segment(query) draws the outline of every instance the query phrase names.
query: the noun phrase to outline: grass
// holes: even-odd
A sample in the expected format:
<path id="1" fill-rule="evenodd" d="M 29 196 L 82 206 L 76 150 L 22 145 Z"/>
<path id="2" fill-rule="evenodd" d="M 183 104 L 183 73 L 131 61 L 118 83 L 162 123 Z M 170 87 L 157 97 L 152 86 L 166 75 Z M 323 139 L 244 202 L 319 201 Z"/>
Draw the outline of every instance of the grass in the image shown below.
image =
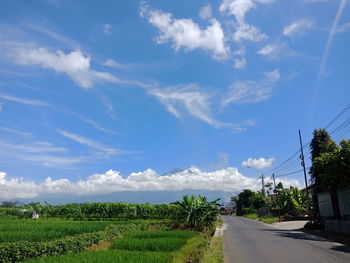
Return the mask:
<path id="1" fill-rule="evenodd" d="M 156 238 L 184 238 L 186 239 L 194 237 L 198 233 L 191 231 L 179 231 L 173 230 L 175 231 L 130 231 L 125 233 L 124 236 L 126 238 L 135 238 L 139 239 Z"/>
<path id="2" fill-rule="evenodd" d="M 94 251 L 63 255 L 64 256 L 58 256 L 44 257 L 36 260 L 24 261 L 27 263 L 76 263 L 80 262 L 89 263 L 99 263 L 103 262 L 126 263 L 166 263 L 171 262 L 172 258 L 171 254 L 163 252 L 132 251 L 114 250 L 109 250 L 105 251 Z"/>
<path id="3" fill-rule="evenodd" d="M 179 250 L 173 253 L 173 263 L 196 262 L 200 262 L 200 260 L 208 244 L 208 241 L 203 237 L 204 236 L 198 235 L 188 240 L 187 240 L 186 244 Z"/>
<path id="4" fill-rule="evenodd" d="M 139 239 L 135 238 L 120 238 L 113 242 L 110 249 L 128 250 L 139 251 L 164 251 L 169 252 L 178 250 L 186 244 L 186 239 L 182 238 L 143 238 Z"/>
<path id="5" fill-rule="evenodd" d="M 223 241 L 221 237 L 213 237 L 211 240 L 209 247 L 205 251 L 200 262 L 203 263 L 224 263 L 223 245 Z"/>
<path id="6" fill-rule="evenodd" d="M 271 216 L 265 217 L 260 217 L 256 214 L 247 214 L 242 216 L 244 216 L 244 217 L 255 220 L 258 220 L 265 223 L 271 224 L 278 221 L 278 218 L 276 217 Z"/>
<path id="7" fill-rule="evenodd" d="M 105 221 L 72 221 L 68 220 L 46 219 L 40 219 L 36 220 L 28 219 L 0 219 L 0 243 L 22 241 L 33 241 L 33 242 L 54 240 L 66 236 L 70 236 L 79 234 L 83 233 L 87 233 L 96 232 L 105 229 L 109 225 L 113 224 L 113 222 Z"/>

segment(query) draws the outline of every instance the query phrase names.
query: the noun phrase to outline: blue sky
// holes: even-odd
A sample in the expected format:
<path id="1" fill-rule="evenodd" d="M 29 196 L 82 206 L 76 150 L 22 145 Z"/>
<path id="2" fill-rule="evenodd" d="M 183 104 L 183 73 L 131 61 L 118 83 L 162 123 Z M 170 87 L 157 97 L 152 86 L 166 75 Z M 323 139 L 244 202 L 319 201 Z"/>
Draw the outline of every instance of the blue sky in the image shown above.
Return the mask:
<path id="1" fill-rule="evenodd" d="M 250 166 L 267 171 L 290 156 L 298 148 L 298 128 L 302 131 L 305 141 L 310 140 L 313 129 L 323 127 L 349 102 L 350 6 L 347 0 L 297 0 L 293 1 L 271 0 L 169 1 L 71 1 L 59 0 L 9 1 L 0 2 L 0 180 L 1 198 L 32 197 L 42 193 L 62 193 L 95 194 L 125 190 L 168 190 L 201 189 L 233 191 L 247 187 L 258 188 L 257 172 L 244 166 Z M 283 180 L 287 183 L 302 184 L 304 175 L 297 173 Z M 175 168 L 191 168 L 163 177 L 161 175 Z M 279 173 L 286 173 L 301 169 L 296 163 Z"/>

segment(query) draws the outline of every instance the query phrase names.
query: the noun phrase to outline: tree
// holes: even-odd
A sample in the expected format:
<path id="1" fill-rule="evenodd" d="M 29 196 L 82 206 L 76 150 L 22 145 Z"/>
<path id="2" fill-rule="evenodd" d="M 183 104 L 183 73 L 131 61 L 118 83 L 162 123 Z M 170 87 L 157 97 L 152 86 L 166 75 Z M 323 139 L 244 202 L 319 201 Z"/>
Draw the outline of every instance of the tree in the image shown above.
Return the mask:
<path id="1" fill-rule="evenodd" d="M 310 174 L 312 179 L 314 183 L 316 192 L 319 192 L 323 190 L 320 181 L 320 172 L 316 166 L 314 164 L 316 159 L 320 156 L 325 153 L 334 151 L 337 147 L 336 143 L 333 141 L 328 133 L 325 129 L 315 129 L 313 133 L 313 138 L 310 144 L 311 154 L 312 165 L 310 169 Z"/>

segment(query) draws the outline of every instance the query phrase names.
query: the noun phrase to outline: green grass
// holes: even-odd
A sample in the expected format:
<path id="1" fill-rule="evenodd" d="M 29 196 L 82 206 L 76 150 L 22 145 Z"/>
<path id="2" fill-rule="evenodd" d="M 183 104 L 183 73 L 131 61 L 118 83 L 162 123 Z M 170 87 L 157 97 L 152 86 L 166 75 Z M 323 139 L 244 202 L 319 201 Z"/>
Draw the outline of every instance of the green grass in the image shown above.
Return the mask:
<path id="1" fill-rule="evenodd" d="M 221 237 L 213 237 L 211 240 L 209 247 L 205 250 L 204 255 L 203 255 L 201 260 L 199 261 L 202 263 L 224 263 L 223 245 L 223 241 Z"/>
<path id="2" fill-rule="evenodd" d="M 121 263 L 166 263 L 171 262 L 172 258 L 171 254 L 163 252 L 132 251 L 114 250 L 109 250 L 105 251 L 95 251 L 70 254 L 59 256 L 44 257 L 39 259 L 26 261 L 24 262 L 29 263 L 76 263 L 80 262 L 87 263 L 102 263 L 106 262 Z"/>
<path id="3" fill-rule="evenodd" d="M 192 231 L 177 231 L 173 230 L 175 231 L 130 231 L 125 233 L 124 236 L 126 238 L 147 239 L 150 238 L 184 238 L 186 239 L 191 238 L 197 235 L 197 233 Z"/>
<path id="4" fill-rule="evenodd" d="M 249 218 L 254 220 L 258 220 L 265 223 L 271 224 L 278 221 L 278 218 L 276 217 L 271 216 L 265 217 L 260 217 L 256 214 L 247 214 L 245 215 L 244 216 L 244 217 Z"/>
<path id="5" fill-rule="evenodd" d="M 22 241 L 33 241 L 37 242 L 42 241 L 47 241 L 57 239 L 66 236 L 70 236 L 79 234 L 83 233 L 87 233 L 96 232 L 105 229 L 109 225 L 113 224 L 113 222 L 105 221 L 72 221 L 68 220 L 46 219 L 40 219 L 36 220 L 28 219 L 0 219 L 0 243 Z"/>
<path id="6" fill-rule="evenodd" d="M 200 260 L 204 252 L 208 245 L 208 241 L 202 235 L 198 235 L 188 240 L 187 240 L 186 244 L 179 250 L 175 252 L 173 252 L 174 257 L 173 258 L 173 263 L 195 262 L 200 262 Z"/>
<path id="7" fill-rule="evenodd" d="M 179 249 L 186 244 L 186 239 L 182 238 L 146 238 L 148 239 L 143 238 L 139 239 L 135 238 L 121 238 L 114 241 L 111 246 L 111 249 L 127 250 L 140 251 L 165 251 L 167 252 L 179 250 Z"/>

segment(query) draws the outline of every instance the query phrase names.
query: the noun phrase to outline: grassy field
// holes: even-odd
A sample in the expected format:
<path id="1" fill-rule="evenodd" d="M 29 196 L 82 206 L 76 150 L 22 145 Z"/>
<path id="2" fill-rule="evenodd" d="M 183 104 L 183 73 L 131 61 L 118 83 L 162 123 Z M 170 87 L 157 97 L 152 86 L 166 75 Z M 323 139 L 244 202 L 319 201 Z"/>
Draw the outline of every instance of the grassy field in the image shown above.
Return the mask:
<path id="1" fill-rule="evenodd" d="M 76 221 L 53 219 L 40 219 L 36 220 L 28 219 L 0 219 L 0 243 L 22 241 L 43 241 L 54 240 L 62 237 L 76 235 L 76 234 L 96 232 L 105 229 L 108 225 L 115 224 L 117 222 L 101 221 Z"/>
<path id="2" fill-rule="evenodd" d="M 27 263 L 75 263 L 79 262 L 90 263 L 99 263 L 103 262 L 124 263 L 166 263 L 171 262 L 172 258 L 171 254 L 163 252 L 156 252 L 134 251 L 106 250 L 108 251 L 96 251 L 77 253 L 73 254 L 69 254 L 62 256 L 58 256 L 44 257 L 36 260 L 24 261 Z"/>
<path id="3" fill-rule="evenodd" d="M 65 262 L 70 263 L 85 262 L 89 263 L 100 262 L 122 262 L 155 263 L 172 262 L 176 252 L 186 245 L 186 242 L 190 239 L 196 238 L 199 235 L 195 232 L 189 231 L 130 231 L 123 234 L 123 237 L 118 238 L 111 243 L 107 250 L 95 251 L 88 251 L 80 253 L 70 254 L 59 256 L 44 257 L 39 259 L 27 261 L 25 262 L 48 263 L 56 263 Z"/>

